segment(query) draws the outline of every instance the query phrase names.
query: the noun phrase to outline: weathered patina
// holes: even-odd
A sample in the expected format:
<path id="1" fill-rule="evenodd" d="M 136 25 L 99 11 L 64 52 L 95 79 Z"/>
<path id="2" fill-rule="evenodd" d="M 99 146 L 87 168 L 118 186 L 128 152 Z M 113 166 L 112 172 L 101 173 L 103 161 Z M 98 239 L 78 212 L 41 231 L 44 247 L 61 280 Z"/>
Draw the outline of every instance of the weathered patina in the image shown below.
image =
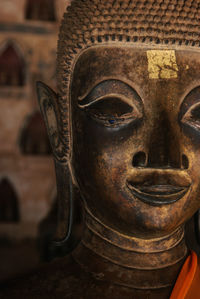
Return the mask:
<path id="1" fill-rule="evenodd" d="M 64 15 L 59 35 L 57 68 L 58 78 L 58 94 L 42 83 L 38 83 L 39 100 L 46 124 L 55 160 L 60 211 L 57 239 L 50 247 L 51 254 L 64 255 L 71 252 L 69 265 L 64 257 L 67 270 L 54 263 L 51 268 L 56 270 L 56 283 L 62 275 L 59 289 L 52 294 L 66 298 L 143 298 L 169 298 L 180 270 L 188 254 L 188 249 L 185 243 L 184 225 L 200 207 L 200 185 L 199 181 L 200 167 L 200 79 L 199 75 L 200 63 L 199 21 L 200 17 L 200 1 L 164 0 L 152 0 L 146 1 L 120 0 L 74 0 Z M 48 282 L 48 277 L 53 270 L 46 270 L 43 281 L 38 287 L 38 293 Z"/>

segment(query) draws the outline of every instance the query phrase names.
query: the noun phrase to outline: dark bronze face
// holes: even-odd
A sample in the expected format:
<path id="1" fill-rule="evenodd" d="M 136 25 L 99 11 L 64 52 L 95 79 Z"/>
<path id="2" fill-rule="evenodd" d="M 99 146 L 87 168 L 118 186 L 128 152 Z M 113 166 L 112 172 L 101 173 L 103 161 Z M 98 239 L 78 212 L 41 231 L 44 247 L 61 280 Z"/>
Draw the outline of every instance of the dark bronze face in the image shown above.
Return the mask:
<path id="1" fill-rule="evenodd" d="M 136 48 L 129 46 L 99 46 L 88 49 L 78 58 L 73 75 L 71 87 L 72 152 L 72 167 L 83 196 L 92 212 L 99 218 L 110 226 L 124 233 L 146 238 L 161 236 L 169 233 L 186 221 L 200 206 L 200 186 L 199 182 L 200 168 L 200 52 L 179 50 L 163 50 Z"/>

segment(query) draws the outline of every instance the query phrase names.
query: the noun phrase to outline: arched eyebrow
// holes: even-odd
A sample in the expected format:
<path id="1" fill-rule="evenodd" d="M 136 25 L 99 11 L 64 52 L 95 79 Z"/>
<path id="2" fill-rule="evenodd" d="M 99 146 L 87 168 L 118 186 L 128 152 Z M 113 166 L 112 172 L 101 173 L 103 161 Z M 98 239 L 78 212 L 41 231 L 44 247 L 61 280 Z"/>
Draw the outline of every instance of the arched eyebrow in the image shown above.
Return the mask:
<path id="1" fill-rule="evenodd" d="M 111 79 L 107 80 L 106 80 L 99 83 L 89 91 L 86 95 L 78 97 L 78 103 L 80 107 L 90 106 L 89 105 L 95 102 L 99 99 L 103 98 L 107 96 L 114 96 L 112 95 L 118 96 L 122 95 L 122 98 L 133 99 L 137 100 L 140 104 L 142 104 L 142 100 L 141 99 L 137 93 L 132 87 L 125 83 L 119 80 Z"/>
<path id="2" fill-rule="evenodd" d="M 189 108 L 195 104 L 200 102 L 200 86 L 196 86 L 196 87 L 189 91 L 184 98 L 180 106 L 179 117 L 179 121 L 183 116 L 186 112 L 187 112 Z"/>

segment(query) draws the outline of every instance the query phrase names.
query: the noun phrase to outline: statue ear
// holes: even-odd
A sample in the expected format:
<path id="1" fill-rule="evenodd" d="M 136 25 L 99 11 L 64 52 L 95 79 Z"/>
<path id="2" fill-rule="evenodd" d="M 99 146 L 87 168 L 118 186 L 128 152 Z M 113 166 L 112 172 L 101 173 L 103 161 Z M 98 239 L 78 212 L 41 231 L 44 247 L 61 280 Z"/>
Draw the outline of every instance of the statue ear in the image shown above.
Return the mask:
<path id="1" fill-rule="evenodd" d="M 83 233 L 83 212 L 80 194 L 78 189 L 72 184 L 72 175 L 70 171 L 69 162 L 67 158 L 68 156 L 68 148 L 65 142 L 62 138 L 62 123 L 58 104 L 59 96 L 50 88 L 42 82 L 37 82 L 37 91 L 40 108 L 44 118 L 48 134 L 55 160 L 55 165 L 57 181 L 58 203 L 58 222 L 55 239 L 54 241 L 47 245 L 47 258 L 51 259 L 57 256 L 61 256 L 65 255 L 74 249 L 80 241 Z"/>
<path id="2" fill-rule="evenodd" d="M 64 145 L 62 141 L 61 134 L 61 125 L 59 121 L 59 112 L 57 103 L 58 99 L 58 94 L 57 94 L 49 87 L 45 84 L 39 81 L 36 84 L 38 99 L 41 111 L 46 125 L 47 131 L 54 156 L 59 162 L 67 162 L 67 149 Z"/>

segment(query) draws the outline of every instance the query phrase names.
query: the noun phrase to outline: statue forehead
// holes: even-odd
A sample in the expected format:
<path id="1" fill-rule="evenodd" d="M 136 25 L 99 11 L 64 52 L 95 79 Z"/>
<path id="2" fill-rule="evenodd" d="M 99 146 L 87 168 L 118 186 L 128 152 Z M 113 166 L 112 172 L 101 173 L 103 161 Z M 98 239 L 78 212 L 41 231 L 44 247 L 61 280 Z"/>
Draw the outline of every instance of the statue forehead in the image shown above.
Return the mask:
<path id="1" fill-rule="evenodd" d="M 152 48 L 138 47 L 123 44 L 125 45 L 110 45 L 94 46 L 82 52 L 79 56 L 76 61 L 72 79 L 73 83 L 71 87 L 75 86 L 80 96 L 84 95 L 87 91 L 100 82 L 104 80 L 113 79 L 121 80 L 137 88 L 144 88 L 150 85 L 155 85 L 155 83 L 163 85 L 163 81 L 167 84 L 177 84 L 184 89 L 189 89 L 200 84 L 200 77 L 199 73 L 200 63 L 200 51 L 197 50 L 183 49 Z"/>
<path id="2" fill-rule="evenodd" d="M 94 75 L 87 75 L 89 68 L 85 69 L 85 74 L 82 78 L 81 75 L 77 76 L 74 71 L 74 66 L 78 56 L 87 48 L 95 46 L 114 42 L 123 44 L 124 45 L 133 44 L 137 45 L 141 44 L 149 46 L 155 45 L 160 47 L 165 45 L 170 48 L 176 46 L 199 49 L 199 19 L 200 7 L 197 0 L 193 1 L 189 0 L 183 1 L 173 0 L 148 0 L 150 1 L 143 0 L 139 1 L 131 0 L 73 0 L 67 10 L 64 14 L 60 28 L 58 43 L 57 58 L 57 77 L 58 103 L 61 114 L 61 134 L 63 138 L 63 143 L 70 144 L 70 138 L 68 129 L 70 124 L 69 110 L 69 101 L 73 85 L 72 77 L 77 81 L 77 87 L 73 90 L 84 89 L 94 78 L 90 78 Z M 85 87 L 83 83 L 85 80 Z"/>

